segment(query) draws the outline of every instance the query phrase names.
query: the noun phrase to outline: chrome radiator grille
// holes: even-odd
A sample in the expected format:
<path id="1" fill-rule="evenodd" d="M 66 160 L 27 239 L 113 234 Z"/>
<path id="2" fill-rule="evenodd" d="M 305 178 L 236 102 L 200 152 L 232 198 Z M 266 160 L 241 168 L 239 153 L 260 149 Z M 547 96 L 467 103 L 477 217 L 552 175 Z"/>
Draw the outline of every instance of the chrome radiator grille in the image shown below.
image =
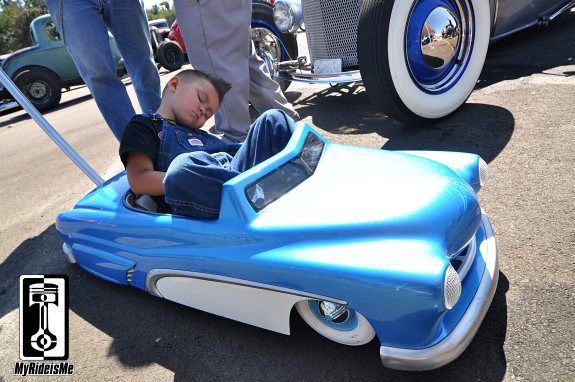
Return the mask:
<path id="1" fill-rule="evenodd" d="M 341 58 L 343 70 L 358 67 L 357 50 L 357 31 L 360 7 L 362 0 L 303 0 L 304 12 L 304 19 L 309 50 L 312 64 L 316 59 L 332 59 Z"/>

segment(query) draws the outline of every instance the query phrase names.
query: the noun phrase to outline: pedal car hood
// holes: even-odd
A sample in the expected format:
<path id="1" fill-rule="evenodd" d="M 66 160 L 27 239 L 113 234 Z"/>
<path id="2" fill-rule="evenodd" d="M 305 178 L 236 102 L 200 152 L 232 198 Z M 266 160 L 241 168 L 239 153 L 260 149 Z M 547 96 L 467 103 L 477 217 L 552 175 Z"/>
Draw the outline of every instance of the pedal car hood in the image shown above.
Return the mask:
<path id="1" fill-rule="evenodd" d="M 403 153 L 330 144 L 326 148 L 314 175 L 263 210 L 253 222 L 254 227 L 273 230 L 304 230 L 319 235 L 353 235 L 353 230 L 363 237 L 371 232 L 379 237 L 435 239 L 448 243 L 455 251 L 466 243 L 477 229 L 482 214 L 476 195 L 471 186 L 447 166 L 431 160 Z"/>

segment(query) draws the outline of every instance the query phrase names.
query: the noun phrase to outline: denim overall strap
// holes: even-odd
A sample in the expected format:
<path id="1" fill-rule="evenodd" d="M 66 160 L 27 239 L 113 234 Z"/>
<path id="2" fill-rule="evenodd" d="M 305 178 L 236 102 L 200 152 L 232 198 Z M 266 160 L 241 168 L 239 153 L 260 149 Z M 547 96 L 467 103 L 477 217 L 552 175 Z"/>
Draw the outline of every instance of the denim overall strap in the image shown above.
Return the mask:
<path id="1" fill-rule="evenodd" d="M 226 153 L 221 152 L 213 154 L 199 151 L 180 155 L 171 163 L 164 179 L 165 200 L 172 209 L 174 214 L 202 218 L 215 218 L 219 217 L 222 187 L 226 182 L 248 169 L 266 160 L 283 149 L 291 137 L 295 124 L 284 112 L 277 110 L 265 111 L 255 122 L 250 129 L 246 140 L 233 158 Z"/>
<path id="2" fill-rule="evenodd" d="M 218 138 L 202 130 L 194 130 L 182 127 L 168 120 L 163 119 L 163 129 L 160 135 L 160 142 L 159 165 L 158 171 L 166 171 L 173 160 L 180 154 L 198 151 L 210 153 L 224 152 L 228 149 L 228 145 Z M 153 114 L 152 119 L 162 118 Z"/>

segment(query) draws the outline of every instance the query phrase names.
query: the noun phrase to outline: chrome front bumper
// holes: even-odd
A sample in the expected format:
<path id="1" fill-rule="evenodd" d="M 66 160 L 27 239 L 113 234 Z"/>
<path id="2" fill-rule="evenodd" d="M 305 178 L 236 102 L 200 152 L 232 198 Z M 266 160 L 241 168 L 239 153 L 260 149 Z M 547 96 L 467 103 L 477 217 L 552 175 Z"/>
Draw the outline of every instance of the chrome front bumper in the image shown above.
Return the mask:
<path id="1" fill-rule="evenodd" d="M 19 107 L 19 105 L 16 101 L 6 100 L 0 100 L 0 112 L 1 112 Z"/>
<path id="2" fill-rule="evenodd" d="M 490 306 L 498 284 L 499 270 L 496 244 L 491 224 L 486 214 L 482 211 L 482 221 L 485 231 L 485 240 L 478 246 L 480 254 L 484 259 L 486 266 L 478 289 L 472 301 L 460 321 L 451 333 L 443 340 L 434 346 L 424 349 L 408 349 L 380 346 L 380 356 L 384 366 L 393 369 L 412 371 L 428 370 L 438 368 L 456 359 L 467 347 L 474 337 Z"/>
<path id="3" fill-rule="evenodd" d="M 298 71 L 279 71 L 274 73 L 273 76 L 276 81 L 281 80 L 285 80 L 297 82 L 314 83 L 324 83 L 335 84 L 357 82 L 361 82 L 362 80 L 361 75 L 359 70 L 356 70 L 339 73 L 325 74 L 316 74 L 306 71 L 296 70 Z"/>

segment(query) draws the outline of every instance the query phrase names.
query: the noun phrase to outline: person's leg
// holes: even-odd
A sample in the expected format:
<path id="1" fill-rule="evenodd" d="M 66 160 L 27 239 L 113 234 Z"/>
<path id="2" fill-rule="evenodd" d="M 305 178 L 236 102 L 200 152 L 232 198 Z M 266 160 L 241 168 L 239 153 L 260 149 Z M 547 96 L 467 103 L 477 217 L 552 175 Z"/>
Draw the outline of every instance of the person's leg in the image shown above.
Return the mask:
<path id="1" fill-rule="evenodd" d="M 278 109 L 284 111 L 287 115 L 296 120 L 299 120 L 299 115 L 295 110 L 292 104 L 286 99 L 277 82 L 273 80 L 266 64 L 256 53 L 252 43 L 250 41 L 251 49 L 249 60 L 250 90 L 249 96 L 250 101 L 258 113 L 262 113 L 267 110 L 274 109 Z"/>
<path id="2" fill-rule="evenodd" d="M 75 0 L 63 1 L 60 11 L 60 0 L 46 0 L 46 4 L 53 19 L 59 30 L 81 76 L 88 87 L 101 113 L 115 136 L 119 140 L 128 122 L 135 112 L 124 85 L 117 76 L 116 65 L 110 48 L 108 31 L 104 21 L 99 0 Z"/>
<path id="3" fill-rule="evenodd" d="M 218 1 L 212 0 L 174 0 L 178 22 L 184 38 L 190 62 L 194 68 L 210 74 L 214 74 L 231 83 L 232 87 L 226 95 L 215 116 L 216 126 L 216 131 L 224 134 L 224 140 L 232 142 L 240 142 L 245 138 L 251 121 L 249 113 L 249 67 L 248 62 L 250 43 L 251 0 Z"/>
<path id="4" fill-rule="evenodd" d="M 222 185 L 240 173 L 229 169 L 228 156 L 213 156 L 205 152 L 198 151 L 179 155 L 174 159 L 168 168 L 164 181 L 165 202 L 172 208 L 174 214 L 207 219 L 219 218 Z"/>
<path id="5" fill-rule="evenodd" d="M 104 7 L 104 18 L 115 38 L 119 50 L 125 61 L 127 70 L 135 89 L 142 113 L 155 112 L 161 103 L 161 93 L 159 73 L 154 61 L 150 41 L 149 27 L 144 9 L 139 0 L 106 0 Z"/>
<path id="6" fill-rule="evenodd" d="M 264 161 L 283 150 L 290 139 L 295 128 L 295 124 L 292 118 L 287 116 L 285 112 L 278 110 L 270 110 L 263 113 L 252 125 L 245 141 L 234 157 L 231 163 L 231 169 L 241 172 L 245 171 Z"/>

